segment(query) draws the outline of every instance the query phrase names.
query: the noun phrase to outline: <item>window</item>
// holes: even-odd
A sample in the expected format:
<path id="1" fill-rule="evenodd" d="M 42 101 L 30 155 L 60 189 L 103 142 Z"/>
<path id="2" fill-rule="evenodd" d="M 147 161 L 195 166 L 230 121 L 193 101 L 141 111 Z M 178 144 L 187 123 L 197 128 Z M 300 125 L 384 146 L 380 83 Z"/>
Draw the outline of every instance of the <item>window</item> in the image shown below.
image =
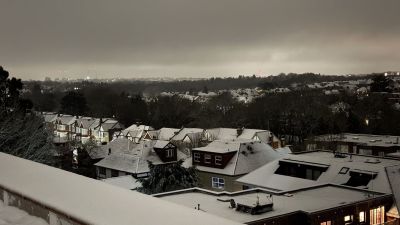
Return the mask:
<path id="1" fill-rule="evenodd" d="M 316 164 L 312 165 L 300 163 L 283 161 L 279 161 L 279 168 L 275 171 L 275 175 L 276 174 L 306 179 L 313 180 L 317 180 L 320 176 L 321 174 L 327 170 L 329 166 L 321 164 Z"/>
<path id="2" fill-rule="evenodd" d="M 214 188 L 223 189 L 224 187 L 224 180 L 223 178 L 213 177 L 212 178 L 212 187 Z"/>
<path id="3" fill-rule="evenodd" d="M 102 167 L 99 167 L 99 174 L 102 175 L 106 175 L 106 169 Z"/>
<path id="4" fill-rule="evenodd" d="M 211 162 L 211 155 L 207 154 L 205 154 L 204 157 L 204 162 L 208 164 L 212 163 Z"/>
<path id="5" fill-rule="evenodd" d="M 347 224 L 352 224 L 353 222 L 353 215 L 348 215 L 344 217 L 344 223 Z"/>
<path id="6" fill-rule="evenodd" d="M 349 168 L 347 167 L 342 167 L 339 173 L 342 174 L 346 174 L 348 172 Z"/>
<path id="7" fill-rule="evenodd" d="M 167 149 L 166 152 L 167 153 L 166 157 L 169 158 L 174 156 L 174 150 L 172 149 Z"/>
<path id="8" fill-rule="evenodd" d="M 385 222 L 384 218 L 385 216 L 385 211 L 384 206 L 381 206 L 370 210 L 370 224 L 380 224 Z"/>
<path id="9" fill-rule="evenodd" d="M 193 156 L 194 162 L 200 162 L 200 153 L 194 153 Z"/>
<path id="10" fill-rule="evenodd" d="M 365 212 L 363 211 L 361 212 L 359 212 L 359 222 L 366 222 L 365 219 L 366 219 L 365 216 Z"/>
<path id="11" fill-rule="evenodd" d="M 111 176 L 114 177 L 118 177 L 119 175 L 119 171 L 117 170 L 112 170 L 111 172 Z"/>
<path id="12" fill-rule="evenodd" d="M 215 165 L 222 165 L 222 156 L 215 156 Z"/>
<path id="13" fill-rule="evenodd" d="M 324 221 L 326 222 L 321 222 L 320 225 L 331 225 L 332 224 L 331 221 Z"/>

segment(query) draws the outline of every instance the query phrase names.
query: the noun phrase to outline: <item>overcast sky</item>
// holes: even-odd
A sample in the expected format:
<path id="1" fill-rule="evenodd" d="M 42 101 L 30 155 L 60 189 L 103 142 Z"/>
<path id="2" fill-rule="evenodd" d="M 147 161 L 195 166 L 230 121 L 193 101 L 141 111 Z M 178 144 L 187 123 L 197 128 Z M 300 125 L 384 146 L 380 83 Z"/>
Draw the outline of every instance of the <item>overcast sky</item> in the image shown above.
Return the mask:
<path id="1" fill-rule="evenodd" d="M 281 72 L 314 72 L 328 74 L 337 74 L 379 72 L 390 70 L 400 70 L 400 0 L 137 0 L 0 0 L 0 64 L 13 75 L 25 79 L 42 79 L 46 76 L 53 77 L 83 77 L 88 75 L 92 77 L 197 77 L 277 74 Z"/>

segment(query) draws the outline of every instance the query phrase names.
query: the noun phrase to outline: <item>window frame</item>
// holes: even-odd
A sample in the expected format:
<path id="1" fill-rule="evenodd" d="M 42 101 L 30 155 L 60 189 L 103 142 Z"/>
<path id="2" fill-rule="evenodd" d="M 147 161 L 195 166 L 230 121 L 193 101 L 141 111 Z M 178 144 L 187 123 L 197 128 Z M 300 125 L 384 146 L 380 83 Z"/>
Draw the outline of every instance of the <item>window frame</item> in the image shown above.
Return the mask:
<path id="1" fill-rule="evenodd" d="M 204 154 L 204 163 L 208 164 L 212 164 L 211 163 L 212 156 L 209 154 Z"/>
<path id="2" fill-rule="evenodd" d="M 225 185 L 225 181 L 224 178 L 216 177 L 212 177 L 211 182 L 212 180 L 212 188 L 219 189 L 224 189 Z"/>
<path id="3" fill-rule="evenodd" d="M 216 155 L 214 159 L 215 165 L 222 165 L 222 156 L 218 155 Z"/>
<path id="4" fill-rule="evenodd" d="M 200 162 L 201 160 L 201 154 L 196 152 L 194 153 L 193 154 L 193 161 L 196 162 Z"/>
<path id="5" fill-rule="evenodd" d="M 166 156 L 167 158 L 171 158 L 174 157 L 174 150 L 172 149 L 166 149 Z"/>

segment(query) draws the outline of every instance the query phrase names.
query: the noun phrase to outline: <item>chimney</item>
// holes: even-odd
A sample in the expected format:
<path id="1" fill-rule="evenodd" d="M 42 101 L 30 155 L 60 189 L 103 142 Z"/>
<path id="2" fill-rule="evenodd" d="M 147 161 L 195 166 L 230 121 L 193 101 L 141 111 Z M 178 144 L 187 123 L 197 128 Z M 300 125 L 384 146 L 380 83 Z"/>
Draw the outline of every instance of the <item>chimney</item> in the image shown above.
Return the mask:
<path id="1" fill-rule="evenodd" d="M 240 128 L 241 127 L 237 128 L 237 136 L 239 136 L 243 133 L 244 127 Z"/>

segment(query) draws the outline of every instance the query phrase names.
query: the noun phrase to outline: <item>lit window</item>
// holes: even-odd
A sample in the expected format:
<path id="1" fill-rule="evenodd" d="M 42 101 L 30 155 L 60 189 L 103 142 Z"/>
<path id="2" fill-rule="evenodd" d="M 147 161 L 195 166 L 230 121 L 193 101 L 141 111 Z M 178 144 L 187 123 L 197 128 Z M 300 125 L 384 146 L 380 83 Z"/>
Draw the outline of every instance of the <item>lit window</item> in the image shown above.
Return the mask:
<path id="1" fill-rule="evenodd" d="M 224 187 L 224 180 L 223 178 L 213 177 L 212 178 L 212 187 L 214 188 L 223 189 Z"/>
<path id="2" fill-rule="evenodd" d="M 215 165 L 222 165 L 222 156 L 215 156 Z"/>
<path id="3" fill-rule="evenodd" d="M 193 160 L 194 158 L 194 162 L 200 162 L 200 153 L 194 153 L 193 158 L 194 156 Z"/>
<path id="4" fill-rule="evenodd" d="M 363 211 L 359 213 L 359 222 L 366 222 L 365 219 L 365 212 Z"/>
<path id="5" fill-rule="evenodd" d="M 331 221 L 324 221 L 326 222 L 321 222 L 320 225 L 331 225 Z"/>
<path id="6" fill-rule="evenodd" d="M 204 162 L 208 164 L 211 163 L 211 155 L 207 154 L 205 154 L 204 157 Z"/>
<path id="7" fill-rule="evenodd" d="M 370 210 L 370 223 L 373 224 L 380 224 L 385 222 L 384 219 L 385 215 L 385 211 L 384 206 L 381 206 Z"/>
<path id="8" fill-rule="evenodd" d="M 353 215 L 348 215 L 344 217 L 344 220 L 345 224 L 352 224 L 353 220 Z"/>

